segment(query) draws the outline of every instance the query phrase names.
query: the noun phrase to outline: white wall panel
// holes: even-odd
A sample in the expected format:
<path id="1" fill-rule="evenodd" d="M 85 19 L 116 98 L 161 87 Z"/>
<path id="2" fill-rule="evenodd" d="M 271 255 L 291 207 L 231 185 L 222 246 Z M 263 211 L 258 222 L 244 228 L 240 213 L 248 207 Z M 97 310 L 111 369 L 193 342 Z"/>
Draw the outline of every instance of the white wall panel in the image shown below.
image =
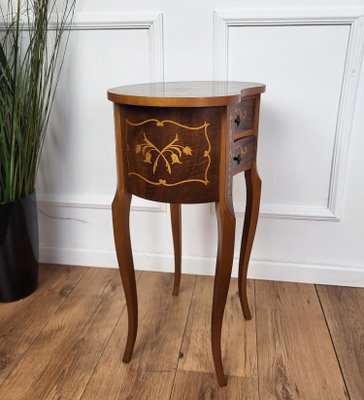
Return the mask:
<path id="1" fill-rule="evenodd" d="M 241 80 L 262 81 L 266 83 L 268 89 L 262 105 L 260 131 L 259 168 L 264 183 L 262 200 L 264 204 L 323 206 L 327 206 L 336 128 L 349 31 L 349 26 L 264 26 L 262 27 L 233 27 L 229 29 L 229 64 L 228 79 Z"/>
<path id="2" fill-rule="evenodd" d="M 55 193 L 97 193 L 101 195 L 110 194 L 110 188 L 115 186 L 115 173 L 110 173 L 114 166 L 114 148 L 112 103 L 106 101 L 106 88 L 116 86 L 121 81 L 127 83 L 128 79 L 136 81 L 149 81 L 148 50 L 148 30 L 78 30 L 71 33 L 70 43 L 56 101 L 46 149 L 39 181 L 39 191 Z"/>
<path id="3" fill-rule="evenodd" d="M 106 89 L 116 85 L 161 80 L 192 80 L 225 79 L 261 81 L 267 83 L 267 91 L 262 97 L 259 154 L 259 167 L 263 180 L 263 200 L 250 271 L 250 277 L 364 286 L 364 213 L 363 156 L 364 97 L 362 54 L 364 8 L 359 0 L 347 2 L 331 1 L 248 1 L 243 5 L 237 0 L 222 2 L 187 1 L 183 6 L 161 0 L 150 3 L 143 0 L 127 4 L 114 0 L 105 3 L 94 0 L 80 0 L 54 111 L 51 127 L 44 152 L 38 184 L 42 260 L 79 265 L 116 266 L 110 207 L 116 184 L 112 106 L 106 99 Z M 131 219 L 132 239 L 136 268 L 166 271 L 174 270 L 170 221 L 167 206 L 134 198 Z M 183 206 L 183 271 L 193 273 L 213 274 L 216 250 L 216 227 L 215 214 L 211 205 Z M 242 224 L 244 187 L 243 178 L 234 177 L 234 196 L 237 215 L 237 240 L 233 274 L 237 274 L 237 261 Z"/>

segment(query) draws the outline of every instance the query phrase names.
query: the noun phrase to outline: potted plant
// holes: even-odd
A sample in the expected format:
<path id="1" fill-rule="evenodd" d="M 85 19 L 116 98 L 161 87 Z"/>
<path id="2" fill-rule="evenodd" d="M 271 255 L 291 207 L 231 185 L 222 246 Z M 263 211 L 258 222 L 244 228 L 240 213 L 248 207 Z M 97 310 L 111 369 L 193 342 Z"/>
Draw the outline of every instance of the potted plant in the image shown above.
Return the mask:
<path id="1" fill-rule="evenodd" d="M 35 183 L 42 149 L 68 38 L 69 28 L 74 12 L 75 0 L 7 0 L 6 5 L 0 8 L 0 302 L 14 301 L 26 297 L 38 287 L 38 226 L 35 187 Z M 63 34 L 67 31 L 66 38 L 62 40 Z"/>

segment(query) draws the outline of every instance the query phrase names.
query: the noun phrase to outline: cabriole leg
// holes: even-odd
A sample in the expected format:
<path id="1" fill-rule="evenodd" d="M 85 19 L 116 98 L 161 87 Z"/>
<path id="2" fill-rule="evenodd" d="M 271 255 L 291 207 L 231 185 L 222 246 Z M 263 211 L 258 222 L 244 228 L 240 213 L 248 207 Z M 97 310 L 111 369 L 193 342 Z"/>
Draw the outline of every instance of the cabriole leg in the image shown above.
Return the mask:
<path id="1" fill-rule="evenodd" d="M 127 341 L 123 357 L 123 362 L 128 363 L 131 359 L 136 339 L 138 326 L 138 309 L 136 283 L 132 252 L 130 237 L 129 221 L 131 197 L 131 194 L 124 191 L 119 191 L 116 195 L 113 202 L 112 207 L 114 234 L 115 243 L 119 267 L 122 283 L 124 289 L 128 315 L 128 330 Z"/>
<path id="2" fill-rule="evenodd" d="M 249 261 L 255 234 L 259 211 L 261 188 L 261 181 L 255 164 L 251 169 L 245 171 L 246 189 L 247 195 L 245 216 L 241 247 L 239 263 L 239 279 L 238 277 L 239 294 L 241 305 L 245 319 L 251 319 L 251 315 L 248 303 L 247 294 L 247 274 Z"/>
<path id="3" fill-rule="evenodd" d="M 170 203 L 172 232 L 173 236 L 174 252 L 175 272 L 174 279 L 173 296 L 177 296 L 179 292 L 181 277 L 181 246 L 182 248 L 181 239 L 181 204 L 171 204 Z"/>
<path id="4" fill-rule="evenodd" d="M 231 274 L 234 250 L 235 226 L 235 217 L 227 207 L 224 201 L 216 203 L 216 211 L 218 223 L 218 250 L 214 285 L 212 313 L 211 336 L 213 358 L 218 382 L 220 386 L 226 386 L 226 378 L 223 369 L 221 351 L 221 333 L 223 317 L 229 286 Z"/>

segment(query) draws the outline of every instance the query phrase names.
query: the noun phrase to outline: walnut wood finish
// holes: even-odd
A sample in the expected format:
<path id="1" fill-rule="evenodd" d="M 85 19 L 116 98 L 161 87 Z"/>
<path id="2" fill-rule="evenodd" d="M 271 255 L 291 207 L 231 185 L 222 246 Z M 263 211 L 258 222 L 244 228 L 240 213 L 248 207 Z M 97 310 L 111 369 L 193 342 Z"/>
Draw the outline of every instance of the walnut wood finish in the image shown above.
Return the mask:
<path id="1" fill-rule="evenodd" d="M 245 138 L 240 139 L 234 142 L 233 151 L 233 176 L 248 169 L 252 167 L 253 163 L 255 162 L 256 150 L 256 139 L 253 135 Z"/>
<path id="2" fill-rule="evenodd" d="M 260 180 L 256 170 L 256 153 L 260 94 L 264 92 L 265 86 L 260 84 L 237 82 L 177 82 L 127 86 L 109 90 L 108 98 L 115 103 L 115 127 L 118 175 L 118 187 L 112 207 L 113 213 L 115 243 L 128 312 L 128 335 L 123 361 L 127 363 L 131 359 L 137 334 L 138 310 L 136 286 L 129 230 L 130 203 L 132 194 L 151 200 L 171 203 L 171 217 L 175 257 L 175 275 L 173 295 L 178 295 L 181 276 L 181 226 L 180 203 L 191 203 L 215 202 L 218 225 L 218 247 L 212 304 L 211 335 L 212 352 L 218 383 L 223 387 L 227 383 L 223 368 L 221 352 L 221 332 L 231 273 L 234 250 L 235 232 L 235 217 L 232 198 L 233 175 L 245 170 L 247 187 L 247 205 L 239 268 L 239 296 L 245 318 L 251 318 L 247 298 L 247 270 L 259 211 L 260 189 Z"/>
<path id="3" fill-rule="evenodd" d="M 174 278 L 173 296 L 177 296 L 179 292 L 180 283 L 181 279 L 181 250 L 182 246 L 181 235 L 181 204 L 170 204 L 171 216 L 171 221 L 173 238 L 174 250 L 175 273 Z"/>
<path id="4" fill-rule="evenodd" d="M 259 212 L 261 189 L 261 181 L 257 169 L 256 161 L 257 145 L 257 141 L 253 144 L 255 145 L 252 167 L 245 171 L 246 191 L 246 207 L 241 246 L 239 262 L 239 272 L 238 279 L 239 295 L 244 317 L 245 319 L 249 320 L 251 319 L 251 315 L 248 302 L 247 291 L 247 275 L 250 256 L 253 244 Z M 255 139 L 257 139 L 258 133 L 259 118 L 260 100 L 260 96 L 256 96 L 254 100 L 255 104 L 254 109 L 253 124 L 253 128 Z M 242 139 L 243 140 L 247 140 L 250 138 Z"/>
<path id="5" fill-rule="evenodd" d="M 245 319 L 249 320 L 251 319 L 251 315 L 248 303 L 247 292 L 247 274 L 249 261 L 253 243 L 259 211 L 261 188 L 261 182 L 255 164 L 253 167 L 245 172 L 246 188 L 247 192 L 246 205 L 244 224 L 241 245 L 239 264 L 239 276 L 238 280 L 239 294 L 241 305 Z"/>
<path id="6" fill-rule="evenodd" d="M 122 106 L 122 143 L 123 155 L 126 161 L 126 167 L 124 172 L 127 191 L 140 197 L 155 201 L 171 203 L 195 203 L 218 201 L 220 150 L 220 126 L 221 116 L 224 112 L 224 107 L 196 108 L 171 108 Z"/>
<path id="7" fill-rule="evenodd" d="M 202 81 L 198 82 L 165 82 L 124 86 L 115 88 L 108 90 L 108 99 L 115 103 L 140 106 L 173 107 L 201 107 L 224 106 L 231 104 L 238 104 L 244 96 L 262 94 L 265 90 L 265 85 L 260 83 L 242 82 L 210 81 Z"/>
<path id="8" fill-rule="evenodd" d="M 225 376 L 222 363 L 221 344 L 221 338 L 222 324 L 226 301 L 230 280 L 234 252 L 235 234 L 235 228 L 236 224 L 232 198 L 232 175 L 231 168 L 226 169 L 227 162 L 231 167 L 232 159 L 232 151 L 233 145 L 232 141 L 228 139 L 227 134 L 228 128 L 231 136 L 231 124 L 228 126 L 226 117 L 224 115 L 221 121 L 221 149 L 220 180 L 222 176 L 223 178 L 220 183 L 219 202 L 216 203 L 216 211 L 218 226 L 218 247 L 214 285 L 211 324 L 211 341 L 213 358 L 218 382 L 220 386 L 226 386 L 227 382 Z M 228 180 L 225 179 L 228 172 Z"/>
<path id="9" fill-rule="evenodd" d="M 128 313 L 128 333 L 126 345 L 123 357 L 123 361 L 127 363 L 131 360 L 136 339 L 138 324 L 138 309 L 136 285 L 135 275 L 130 237 L 129 218 L 130 211 L 131 195 L 125 189 L 124 167 L 125 163 L 124 159 L 123 152 L 117 150 L 118 182 L 117 191 L 112 205 L 113 223 L 115 244 L 121 278 L 124 290 Z M 121 108 L 115 104 L 114 110 L 115 112 L 115 133 L 116 149 L 121 149 Z"/>
<path id="10" fill-rule="evenodd" d="M 216 206 L 216 210 L 218 222 L 218 249 L 215 276 L 213 297 L 211 327 L 211 335 L 212 351 L 218 382 L 220 386 L 226 386 L 227 382 L 225 377 L 222 363 L 221 348 L 221 338 L 222 324 L 226 301 L 230 281 L 233 258 L 235 237 L 235 217 L 226 205 L 224 201 L 220 201 Z"/>
<path id="11" fill-rule="evenodd" d="M 133 262 L 130 237 L 129 220 L 131 197 L 129 193 L 122 191 L 117 193 L 112 205 L 113 220 L 115 244 L 122 283 L 124 288 L 125 295 L 128 313 L 128 333 L 126 345 L 123 357 L 123 361 L 127 363 L 131 360 L 136 339 L 138 326 L 138 309 L 136 285 L 135 274 Z"/>
<path id="12" fill-rule="evenodd" d="M 233 117 L 232 124 L 234 139 L 238 136 L 240 132 L 251 130 L 253 128 L 254 114 L 255 96 L 251 96 L 248 98 L 244 98 L 239 104 L 235 105 L 233 112 Z"/>

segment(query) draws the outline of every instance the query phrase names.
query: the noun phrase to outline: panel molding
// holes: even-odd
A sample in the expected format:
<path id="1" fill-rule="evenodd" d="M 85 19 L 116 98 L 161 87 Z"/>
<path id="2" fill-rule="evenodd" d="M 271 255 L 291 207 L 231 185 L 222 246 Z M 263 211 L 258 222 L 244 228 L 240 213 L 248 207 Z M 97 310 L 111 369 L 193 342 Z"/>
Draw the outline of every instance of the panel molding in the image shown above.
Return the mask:
<path id="1" fill-rule="evenodd" d="M 239 26 L 243 27 L 250 26 L 301 26 L 324 25 L 348 25 L 350 29 L 349 38 L 346 51 L 346 55 L 336 127 L 329 183 L 328 200 L 326 207 L 317 207 L 297 205 L 279 205 L 261 204 L 262 215 L 269 218 L 300 219 L 315 220 L 340 221 L 342 214 L 345 193 L 347 169 L 352 124 L 356 100 L 356 96 L 363 53 L 364 39 L 364 8 L 339 8 L 335 9 L 315 9 L 269 10 L 265 9 L 243 10 L 215 10 L 213 18 L 214 31 L 213 44 L 214 51 L 213 58 L 213 80 L 228 80 L 228 66 L 229 28 Z M 243 210 L 241 204 L 236 204 L 237 215 L 242 214 Z"/>
<path id="2" fill-rule="evenodd" d="M 144 29 L 148 30 L 148 39 L 150 74 L 150 82 L 164 81 L 163 26 L 163 14 L 159 12 L 142 13 L 136 12 L 134 13 L 76 13 L 72 24 L 70 27 L 70 31 L 79 30 L 89 31 L 96 30 L 133 30 Z M 110 210 L 112 199 L 107 196 L 66 195 L 60 194 L 55 195 L 49 194 L 38 194 L 38 202 L 40 206 L 49 206 L 57 208 L 85 208 L 93 210 L 98 209 Z M 150 202 L 136 197 L 132 204 L 131 211 L 138 211 L 166 212 L 167 208 L 165 204 L 159 204 Z M 50 28 L 55 27 L 50 24 Z"/>
<path id="3" fill-rule="evenodd" d="M 263 260 L 253 260 L 250 262 L 248 278 L 253 279 L 259 279 L 321 284 L 337 285 L 342 286 L 364 287 L 364 270 L 351 266 L 322 265 L 318 264 L 309 264 Z M 71 265 L 106 267 L 117 268 L 116 252 L 112 250 L 103 250 L 72 248 L 47 247 L 40 245 L 40 262 Z M 137 270 L 165 272 L 174 272 L 174 256 L 171 254 L 163 254 L 134 252 L 134 263 Z M 183 274 L 214 275 L 215 269 L 216 259 L 212 257 L 183 256 L 182 265 Z M 237 278 L 238 270 L 238 259 L 234 259 L 232 276 Z"/>
<path id="4" fill-rule="evenodd" d="M 148 29 L 150 77 L 150 82 L 159 82 L 164 80 L 164 48 L 163 25 L 163 14 L 160 12 L 151 12 L 145 13 L 141 12 L 111 13 L 84 13 L 80 12 L 75 14 L 70 30 L 83 30 L 87 31 L 92 30 L 109 30 L 138 29 Z M 52 30 L 52 23 L 50 27 Z"/>
<path id="5" fill-rule="evenodd" d="M 37 192 L 37 203 L 41 208 L 42 206 L 57 208 L 87 209 L 94 210 L 106 210 L 111 211 L 111 206 L 113 198 L 109 196 L 81 195 L 60 195 L 38 194 Z M 133 196 L 131 208 L 131 211 L 163 212 L 167 212 L 167 204 L 163 203 L 158 203 L 150 201 L 134 196 Z"/>
<path id="6" fill-rule="evenodd" d="M 73 21 L 69 28 L 71 31 L 76 30 L 109 30 L 132 29 L 148 29 L 149 50 L 150 82 L 159 82 L 164 80 L 164 54 L 163 21 L 163 14 L 160 12 L 141 12 L 109 13 L 75 13 Z M 49 23 L 49 29 L 55 29 L 55 21 Z M 4 29 L 4 24 L 0 23 L 0 31 Z"/>
<path id="7" fill-rule="evenodd" d="M 339 221 L 340 219 L 335 215 L 327 207 L 313 206 L 292 205 L 278 204 L 261 204 L 259 216 L 264 218 L 279 219 L 309 220 L 314 221 Z M 234 208 L 236 216 L 241 217 L 245 216 L 245 203 L 240 203 L 234 202 Z"/>

